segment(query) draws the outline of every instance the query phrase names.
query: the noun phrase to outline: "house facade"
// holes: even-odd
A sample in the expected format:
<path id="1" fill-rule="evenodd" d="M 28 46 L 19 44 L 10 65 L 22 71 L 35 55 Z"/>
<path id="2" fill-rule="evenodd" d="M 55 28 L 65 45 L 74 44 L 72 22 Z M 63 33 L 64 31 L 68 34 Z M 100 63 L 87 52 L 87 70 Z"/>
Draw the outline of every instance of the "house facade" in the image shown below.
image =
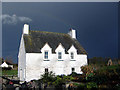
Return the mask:
<path id="1" fill-rule="evenodd" d="M 72 73 L 73 72 L 75 72 L 82 75 L 81 66 L 87 65 L 87 53 L 77 40 L 76 37 L 76 31 L 72 29 L 70 30 L 68 34 L 51 32 L 39 31 L 35 31 L 29 30 L 29 25 L 25 24 L 23 28 L 23 33 L 21 39 L 19 51 L 18 60 L 18 77 L 19 77 L 21 81 L 29 81 L 35 79 L 40 79 L 42 74 L 46 73 L 44 72 L 49 72 L 51 71 L 55 73 L 55 75 L 68 75 Z"/>

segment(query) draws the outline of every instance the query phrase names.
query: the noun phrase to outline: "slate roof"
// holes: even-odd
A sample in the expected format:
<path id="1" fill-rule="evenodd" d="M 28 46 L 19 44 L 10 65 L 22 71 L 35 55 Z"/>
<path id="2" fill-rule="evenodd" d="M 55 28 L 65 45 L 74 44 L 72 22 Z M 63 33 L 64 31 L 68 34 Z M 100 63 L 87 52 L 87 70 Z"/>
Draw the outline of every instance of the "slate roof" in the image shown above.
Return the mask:
<path id="1" fill-rule="evenodd" d="M 57 48 L 60 43 L 62 44 L 65 49 L 65 53 L 69 53 L 67 52 L 72 45 L 74 45 L 77 50 L 77 53 L 80 54 L 87 54 L 85 50 L 84 49 L 76 39 L 72 39 L 68 34 L 60 33 L 51 32 L 39 31 L 33 31 L 31 29 L 28 35 L 24 35 L 25 49 L 27 54 L 28 53 L 39 53 L 41 52 L 41 48 L 43 48 L 43 47 L 47 42 L 52 49 L 52 53 L 55 53 L 55 49 Z"/>

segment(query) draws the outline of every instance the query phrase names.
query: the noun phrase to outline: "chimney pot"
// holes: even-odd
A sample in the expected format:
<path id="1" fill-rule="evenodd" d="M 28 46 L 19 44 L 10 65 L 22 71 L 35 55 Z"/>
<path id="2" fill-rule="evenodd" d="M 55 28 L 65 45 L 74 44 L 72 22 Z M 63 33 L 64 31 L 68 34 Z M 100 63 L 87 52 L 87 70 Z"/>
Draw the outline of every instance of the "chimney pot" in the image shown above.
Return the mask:
<path id="1" fill-rule="evenodd" d="M 29 25 L 28 24 L 24 24 L 23 30 L 23 34 L 29 34 Z"/>
<path id="2" fill-rule="evenodd" d="M 70 30 L 68 34 L 73 38 L 76 39 L 76 30 L 73 30 L 71 27 Z"/>

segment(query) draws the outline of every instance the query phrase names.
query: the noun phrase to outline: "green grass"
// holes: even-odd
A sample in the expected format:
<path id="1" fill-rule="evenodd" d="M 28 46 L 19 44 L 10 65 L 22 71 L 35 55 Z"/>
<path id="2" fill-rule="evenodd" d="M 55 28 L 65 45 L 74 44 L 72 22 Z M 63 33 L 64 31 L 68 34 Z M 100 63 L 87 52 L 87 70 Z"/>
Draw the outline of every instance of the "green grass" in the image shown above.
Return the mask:
<path id="1" fill-rule="evenodd" d="M 19 70 L 2 70 L 2 75 L 17 75 L 18 71 Z"/>

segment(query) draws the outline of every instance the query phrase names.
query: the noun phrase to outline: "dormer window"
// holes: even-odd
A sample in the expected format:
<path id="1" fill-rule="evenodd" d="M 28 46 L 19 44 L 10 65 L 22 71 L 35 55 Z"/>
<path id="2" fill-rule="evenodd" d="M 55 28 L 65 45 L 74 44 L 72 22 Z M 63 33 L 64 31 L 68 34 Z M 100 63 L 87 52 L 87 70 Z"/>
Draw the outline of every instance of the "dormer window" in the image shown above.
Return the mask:
<path id="1" fill-rule="evenodd" d="M 48 51 L 45 51 L 44 54 L 44 59 L 48 59 Z"/>
<path id="2" fill-rule="evenodd" d="M 69 55 L 70 61 L 76 61 L 77 50 L 74 46 L 73 44 L 68 51 Z"/>
<path id="3" fill-rule="evenodd" d="M 74 59 L 74 53 L 72 51 L 70 54 L 71 59 Z"/>
<path id="4" fill-rule="evenodd" d="M 63 47 L 61 43 L 60 43 L 56 49 L 55 52 L 56 52 L 56 56 L 59 62 L 60 61 L 64 61 L 65 48 Z"/>
<path id="5" fill-rule="evenodd" d="M 62 52 L 58 52 L 58 59 L 62 59 Z"/>
<path id="6" fill-rule="evenodd" d="M 46 61 L 50 61 L 51 57 L 50 57 L 52 53 L 51 50 L 52 52 L 52 48 L 48 45 L 50 44 L 46 43 L 41 50 L 43 56 L 43 60 Z"/>

